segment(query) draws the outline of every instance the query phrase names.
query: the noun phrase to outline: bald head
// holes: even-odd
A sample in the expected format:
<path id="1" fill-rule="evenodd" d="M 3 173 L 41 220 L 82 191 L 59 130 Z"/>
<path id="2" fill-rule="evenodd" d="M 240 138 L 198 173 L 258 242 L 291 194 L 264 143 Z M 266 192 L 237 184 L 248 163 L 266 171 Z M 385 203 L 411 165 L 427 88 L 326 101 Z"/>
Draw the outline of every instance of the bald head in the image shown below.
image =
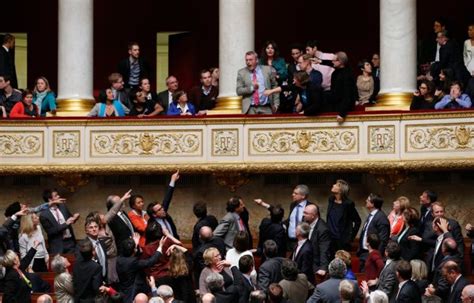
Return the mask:
<path id="1" fill-rule="evenodd" d="M 202 299 L 202 303 L 215 303 L 216 301 L 216 299 L 214 295 L 210 293 L 205 293 L 207 294 L 203 295 Z"/>
<path id="2" fill-rule="evenodd" d="M 53 301 L 52 297 L 46 294 L 42 294 L 44 295 L 39 296 L 36 302 L 39 303 L 53 303 Z"/>
<path id="3" fill-rule="evenodd" d="M 463 303 L 470 303 L 474 302 L 474 284 L 470 284 L 470 285 L 465 286 L 463 290 L 461 295 L 461 299 Z"/>
<path id="4" fill-rule="evenodd" d="M 457 249 L 457 245 L 456 241 L 452 238 L 446 238 L 442 243 L 442 254 L 445 255 L 455 255 L 458 253 Z"/>
<path id="5" fill-rule="evenodd" d="M 200 236 L 201 240 L 206 241 L 212 238 L 213 237 L 213 233 L 212 229 L 208 226 L 202 226 L 200 230 Z"/>
<path id="6" fill-rule="evenodd" d="M 303 219 L 306 223 L 311 224 L 318 218 L 319 218 L 319 213 L 317 205 L 311 204 L 305 207 L 303 215 Z"/>
<path id="7" fill-rule="evenodd" d="M 132 302 L 137 303 L 147 303 L 148 301 L 148 297 L 144 293 L 140 293 L 136 295 L 134 301 Z"/>

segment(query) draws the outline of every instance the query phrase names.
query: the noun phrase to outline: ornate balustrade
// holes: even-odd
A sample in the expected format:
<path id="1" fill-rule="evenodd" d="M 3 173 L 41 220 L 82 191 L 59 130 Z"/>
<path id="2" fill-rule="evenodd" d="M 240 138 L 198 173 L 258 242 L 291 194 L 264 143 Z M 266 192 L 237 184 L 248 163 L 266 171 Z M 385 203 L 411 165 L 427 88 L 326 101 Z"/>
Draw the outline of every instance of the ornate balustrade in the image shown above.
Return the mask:
<path id="1" fill-rule="evenodd" d="M 335 123 L 333 116 L 311 117 L 289 116 L 277 117 L 212 116 L 205 118 L 183 118 L 103 120 L 95 119 L 0 120 L 0 173 L 4 175 L 11 174 L 53 174 L 76 173 L 98 174 L 111 173 L 144 173 L 169 171 L 178 167 L 188 172 L 210 173 L 219 172 L 255 172 L 366 171 L 376 174 L 384 174 L 388 171 L 401 171 L 467 168 L 474 168 L 474 111 L 399 113 L 382 113 L 350 116 L 342 126 Z"/>

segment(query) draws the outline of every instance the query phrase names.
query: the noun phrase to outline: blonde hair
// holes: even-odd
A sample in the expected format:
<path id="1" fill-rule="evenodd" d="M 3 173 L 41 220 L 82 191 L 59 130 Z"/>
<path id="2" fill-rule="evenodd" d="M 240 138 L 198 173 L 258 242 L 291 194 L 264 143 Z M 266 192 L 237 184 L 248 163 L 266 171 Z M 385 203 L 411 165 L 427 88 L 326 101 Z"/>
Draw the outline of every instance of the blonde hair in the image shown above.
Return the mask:
<path id="1" fill-rule="evenodd" d="M 404 213 L 402 212 L 409 207 L 410 207 L 410 200 L 405 196 L 401 196 L 396 199 L 400 204 L 400 213 Z"/>
<path id="2" fill-rule="evenodd" d="M 422 280 L 427 278 L 428 274 L 427 266 L 425 262 L 421 260 L 417 259 L 415 259 L 410 261 L 410 264 L 412 268 L 412 279 L 416 281 L 418 280 Z"/>
<path id="3" fill-rule="evenodd" d="M 33 222 L 32 218 L 32 214 L 30 214 L 22 216 L 20 223 L 20 234 L 25 234 L 29 237 L 31 237 L 32 234 L 36 229 Z"/>
<path id="4" fill-rule="evenodd" d="M 337 250 L 335 254 L 335 258 L 338 258 L 345 262 L 347 268 L 351 268 L 351 254 L 348 252 L 344 250 Z"/>
<path id="5" fill-rule="evenodd" d="M 11 250 L 7 250 L 3 257 L 2 264 L 4 267 L 8 268 L 13 267 L 14 264 L 16 259 L 18 256 L 15 252 Z"/>
<path id="6" fill-rule="evenodd" d="M 208 266 L 212 264 L 213 254 L 213 253 L 217 252 L 219 253 L 218 249 L 214 247 L 209 247 L 211 248 L 206 249 L 203 254 L 204 264 Z"/>
<path id="7" fill-rule="evenodd" d="M 171 277 L 175 277 L 184 276 L 188 275 L 189 272 L 184 253 L 180 250 L 176 248 L 174 248 L 171 254 L 170 259 L 170 264 L 169 273 Z"/>
<path id="8" fill-rule="evenodd" d="M 49 82 L 46 77 L 40 76 L 42 77 L 38 77 L 35 81 L 35 86 L 33 90 L 33 93 L 39 93 L 39 92 L 37 88 L 37 84 L 38 80 L 43 80 L 45 83 L 45 91 L 47 92 L 51 91 Z"/>

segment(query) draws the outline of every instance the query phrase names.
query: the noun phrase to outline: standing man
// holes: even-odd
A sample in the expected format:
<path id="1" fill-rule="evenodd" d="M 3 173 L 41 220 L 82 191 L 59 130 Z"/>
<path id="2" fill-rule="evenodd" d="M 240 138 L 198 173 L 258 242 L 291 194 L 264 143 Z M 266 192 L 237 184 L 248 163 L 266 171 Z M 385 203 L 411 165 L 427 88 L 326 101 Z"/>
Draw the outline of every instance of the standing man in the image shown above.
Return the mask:
<path id="1" fill-rule="evenodd" d="M 239 70 L 237 77 L 237 86 L 236 91 L 237 95 L 242 96 L 242 114 L 269 114 L 276 113 L 280 104 L 279 93 L 274 93 L 273 89 L 277 88 L 278 86 L 275 76 L 270 67 L 258 64 L 258 54 L 254 51 L 248 51 L 245 55 L 246 67 Z"/>
<path id="2" fill-rule="evenodd" d="M 108 270 L 107 259 L 106 246 L 103 240 L 99 240 L 99 222 L 95 221 L 94 216 L 87 216 L 85 224 L 85 230 L 86 236 L 92 244 L 95 253 L 94 254 L 98 264 L 101 266 L 101 270 L 102 276 L 104 281 L 107 281 L 107 268 Z M 119 242 L 118 245 L 122 245 Z M 79 257 L 81 256 L 79 253 Z"/>
<path id="3" fill-rule="evenodd" d="M 0 49 L 0 75 L 5 75 L 10 77 L 11 81 L 11 86 L 14 88 L 18 88 L 16 69 L 14 58 L 15 37 L 10 34 L 6 34 L 3 38 L 2 46 Z"/>
<path id="4" fill-rule="evenodd" d="M 396 266 L 396 274 L 398 281 L 398 291 L 395 300 L 396 303 L 421 303 L 421 294 L 419 288 L 415 282 L 411 280 L 412 272 L 412 267 L 408 261 L 403 260 L 398 262 Z"/>
<path id="5" fill-rule="evenodd" d="M 378 234 L 380 241 L 380 245 L 378 248 L 382 255 L 384 254 L 386 246 L 388 242 L 390 233 L 390 224 L 385 213 L 381 210 L 383 203 L 383 199 L 378 195 L 371 193 L 368 197 L 366 201 L 366 207 L 369 213 L 362 230 L 360 236 L 359 245 L 359 249 L 357 253 L 360 259 L 360 270 L 363 271 L 366 259 L 368 255 L 367 238 L 368 234 Z"/>
<path id="6" fill-rule="evenodd" d="M 173 94 L 178 90 L 179 84 L 179 83 L 176 77 L 172 75 L 171 75 L 166 78 L 166 82 L 167 90 L 161 91 L 163 92 L 158 93 L 158 103 L 163 107 L 163 111 L 161 113 L 162 115 L 166 115 L 168 111 L 168 109 L 170 105 L 173 101 Z"/>
<path id="7" fill-rule="evenodd" d="M 347 113 L 353 109 L 358 96 L 355 78 L 351 69 L 348 63 L 349 59 L 346 53 L 341 51 L 336 53 L 332 62 L 335 69 L 331 76 L 331 90 L 328 96 L 330 99 L 330 103 L 333 107 L 333 111 L 339 112 L 336 118 L 338 123 L 344 122 Z"/>
<path id="8" fill-rule="evenodd" d="M 139 82 L 141 78 L 150 78 L 150 68 L 144 59 L 140 57 L 140 47 L 137 42 L 131 42 L 128 46 L 128 51 L 129 57 L 121 61 L 118 65 L 118 69 L 119 73 L 123 76 L 124 83 L 126 88 L 135 89 L 139 88 Z"/>
<path id="9" fill-rule="evenodd" d="M 314 284 L 315 278 L 313 268 L 313 247 L 312 243 L 308 241 L 310 230 L 309 224 L 305 222 L 298 223 L 296 230 L 297 244 L 291 256 L 292 260 L 297 263 L 297 267 L 300 272 L 305 274 L 309 282 Z"/>
<path id="10" fill-rule="evenodd" d="M 50 203 L 49 208 L 40 212 L 40 222 L 48 237 L 49 249 L 50 255 L 59 254 L 74 253 L 76 246 L 76 240 L 72 226 L 76 222 L 79 217 L 79 213 L 71 214 L 65 204 L 57 203 L 60 199 L 57 189 L 48 189 L 43 192 L 43 200 Z"/>
<path id="11" fill-rule="evenodd" d="M 241 197 L 235 196 L 228 200 L 226 209 L 227 213 L 221 220 L 219 224 L 214 231 L 214 235 L 223 238 L 227 249 L 233 248 L 233 243 L 235 237 L 239 231 L 244 231 L 249 233 L 248 227 L 244 222 L 242 215 L 245 209 L 245 205 Z"/>
<path id="12" fill-rule="evenodd" d="M 200 81 L 201 85 L 195 87 L 190 91 L 189 96 L 190 101 L 194 104 L 199 115 L 203 115 L 207 114 L 207 111 L 212 109 L 215 107 L 218 94 L 218 88 L 212 85 L 212 81 L 211 72 L 207 69 L 203 69 L 200 73 Z"/>

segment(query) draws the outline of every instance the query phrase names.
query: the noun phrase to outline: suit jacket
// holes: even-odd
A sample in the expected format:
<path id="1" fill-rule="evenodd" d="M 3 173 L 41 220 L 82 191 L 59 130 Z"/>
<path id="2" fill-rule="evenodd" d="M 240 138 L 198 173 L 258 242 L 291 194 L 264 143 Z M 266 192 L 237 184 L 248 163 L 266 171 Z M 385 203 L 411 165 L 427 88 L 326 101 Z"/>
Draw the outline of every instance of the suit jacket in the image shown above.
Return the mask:
<path id="1" fill-rule="evenodd" d="M 419 259 L 421 256 L 421 243 L 417 241 L 408 240 L 408 237 L 414 235 L 419 235 L 418 227 L 409 227 L 405 234 L 403 230 L 399 235 L 394 237 L 394 240 L 399 243 L 401 253 L 401 257 L 403 260 L 410 261 L 414 259 Z"/>
<path id="2" fill-rule="evenodd" d="M 463 259 L 462 259 L 457 256 L 445 256 L 435 270 L 433 274 L 433 277 L 432 282 L 435 287 L 436 291 L 435 295 L 441 298 L 445 301 L 446 301 L 449 295 L 450 290 L 450 286 L 451 287 L 446 279 L 442 274 L 442 269 L 446 262 L 449 261 L 455 261 L 458 265 L 462 266 L 463 262 Z"/>
<path id="3" fill-rule="evenodd" d="M 175 238 L 179 240 L 180 239 L 177 230 L 176 226 L 172 218 L 168 213 L 169 209 L 172 199 L 174 191 L 174 187 L 172 186 L 168 186 L 167 191 L 163 199 L 162 204 L 163 209 L 166 211 L 166 219 L 171 227 L 171 232 Z"/>
<path id="4" fill-rule="evenodd" d="M 237 79 L 236 92 L 238 96 L 242 96 L 242 113 L 245 114 L 249 111 L 252 102 L 252 98 L 254 91 L 252 80 L 252 74 L 246 66 L 238 71 Z M 260 67 L 263 74 L 265 85 L 265 89 L 272 89 L 278 86 L 276 79 L 271 70 L 270 66 L 261 65 L 257 65 Z M 278 108 L 280 104 L 279 94 L 272 94 L 269 98 L 269 104 L 273 106 L 274 108 Z"/>
<path id="5" fill-rule="evenodd" d="M 263 244 L 265 241 L 270 239 L 275 241 L 278 247 L 278 256 L 282 257 L 286 257 L 286 243 L 287 235 L 286 230 L 282 222 L 278 223 L 272 223 L 271 218 L 264 218 L 261 222 L 259 228 L 259 240 L 257 249 L 257 253 L 263 257 Z"/>
<path id="6" fill-rule="evenodd" d="M 323 103 L 322 90 L 320 84 L 318 85 L 310 81 L 307 84 L 306 88 L 302 89 L 297 89 L 299 96 L 300 94 L 300 99 L 303 103 L 302 93 L 305 92 L 306 94 L 306 103 L 303 104 L 304 115 L 310 116 L 312 115 L 316 115 L 322 112 L 323 107 Z"/>
<path id="7" fill-rule="evenodd" d="M 397 289 L 398 283 L 396 273 L 396 269 L 397 261 L 393 261 L 384 267 L 380 273 L 379 278 L 377 285 L 377 289 L 382 291 L 386 293 L 390 301 L 394 300 L 397 293 Z"/>
<path id="8" fill-rule="evenodd" d="M 460 225 L 456 220 L 452 219 L 448 219 L 449 233 L 451 238 L 455 240 L 457 244 L 458 253 L 462 259 L 464 255 L 464 241 Z M 422 238 L 422 243 L 427 251 L 427 256 L 426 261 L 428 262 L 432 255 L 435 247 L 437 236 L 433 230 L 431 224 L 432 226 L 432 219 L 429 223 L 429 227 L 425 225 L 425 229 Z M 425 223 L 428 224 L 428 222 Z"/>
<path id="9" fill-rule="evenodd" d="M 330 232 L 326 223 L 320 217 L 315 226 L 311 235 L 310 242 L 312 243 L 313 257 L 313 273 L 321 269 L 327 271 L 329 263 L 331 259 L 331 239 Z M 307 277 L 309 281 L 315 281 L 310 278 L 312 277 Z"/>
<path id="10" fill-rule="evenodd" d="M 232 285 L 231 286 L 226 288 L 225 290 L 214 291 L 211 293 L 215 296 L 216 300 L 215 303 L 238 303 L 239 301 L 239 297 L 240 295 L 237 288 Z"/>
<path id="11" fill-rule="evenodd" d="M 198 220 L 196 224 L 195 224 L 193 228 L 192 243 L 193 250 L 197 250 L 200 246 L 202 244 L 199 238 L 199 232 L 201 228 L 201 227 L 206 226 L 210 227 L 213 231 L 217 226 L 218 222 L 215 216 L 211 215 L 207 215 L 206 217 L 200 218 Z"/>
<path id="12" fill-rule="evenodd" d="M 351 251 L 351 245 L 357 234 L 359 230 L 361 223 L 361 219 L 356 209 L 353 201 L 347 198 L 342 201 L 343 214 L 338 225 L 343 230 L 340 230 L 336 239 L 335 235 L 331 235 L 333 242 L 338 242 L 337 247 L 344 250 Z M 331 213 L 334 207 L 335 202 L 335 197 L 331 196 L 328 200 L 328 205 L 326 222 L 329 224 Z M 327 227 L 330 228 L 330 225 Z"/>
<path id="13" fill-rule="evenodd" d="M 265 261 L 260 267 L 258 271 L 258 277 L 257 282 L 258 288 L 262 290 L 267 291 L 268 287 L 271 283 L 277 283 L 282 280 L 281 270 L 281 266 L 284 258 L 280 257 L 273 257 L 275 258 L 270 258 Z"/>
<path id="14" fill-rule="evenodd" d="M 290 203 L 290 210 L 288 214 L 288 218 L 284 221 L 284 225 L 286 226 L 286 230 L 288 231 L 290 223 L 291 216 L 294 208 L 301 202 L 294 202 L 294 201 Z M 313 203 L 307 200 L 306 201 L 306 206 L 313 204 Z M 270 212 L 273 206 L 270 206 L 269 210 Z M 304 209 L 303 207 L 303 209 L 302 212 Z M 288 237 L 288 232 L 287 235 Z M 296 226 L 295 227 L 296 229 Z"/>
<path id="15" fill-rule="evenodd" d="M 160 92 L 157 95 L 157 102 L 163 107 L 163 111 L 159 114 L 162 115 L 167 115 L 169 104 L 170 104 L 169 99 L 169 91 L 167 90 Z"/>
<path id="16" fill-rule="evenodd" d="M 3 75 L 9 75 L 11 78 L 10 83 L 13 88 L 18 88 L 17 76 L 13 53 L 15 51 L 11 49 L 10 49 L 8 53 L 0 44 L 0 74 Z"/>
<path id="17" fill-rule="evenodd" d="M 121 247 L 124 240 L 128 239 L 133 237 L 133 234 L 129 227 L 122 219 L 119 215 L 115 215 L 108 223 L 109 227 L 113 234 L 117 248 L 118 252 L 120 253 L 122 249 Z M 129 220 L 133 228 L 133 225 L 127 214 L 123 211 L 122 210 L 122 214 Z"/>
<path id="18" fill-rule="evenodd" d="M 444 257 L 442 253 L 442 243 L 435 255 L 435 248 L 437 247 L 433 247 L 427 252 L 426 256 L 426 260 L 428 268 L 430 272 L 434 271 L 441 263 L 442 262 Z M 443 234 L 443 239 L 441 242 L 448 238 L 453 238 L 452 234 L 450 232 L 446 232 L 448 233 Z M 433 257 L 434 259 L 434 267 L 432 266 L 433 264 Z"/>
<path id="19" fill-rule="evenodd" d="M 42 226 L 47 234 L 48 238 L 49 248 L 49 252 L 51 255 L 63 253 L 63 232 L 67 229 L 69 229 L 72 239 L 75 243 L 76 240 L 72 226 L 65 223 L 59 224 L 58 222 L 51 212 L 49 208 L 40 213 L 40 221 Z M 65 221 L 72 216 L 72 215 L 65 205 L 59 204 L 57 207 L 64 217 Z"/>
<path id="20" fill-rule="evenodd" d="M 306 302 L 307 298 L 308 298 L 309 290 L 315 287 L 310 283 L 308 281 L 305 274 L 299 274 L 298 275 L 295 281 L 292 281 L 284 279 L 279 282 L 279 284 L 283 290 L 283 297 L 290 302 L 298 303 L 301 302 Z"/>
<path id="21" fill-rule="evenodd" d="M 390 231 L 390 224 L 385 213 L 381 210 L 378 210 L 366 228 L 367 228 L 367 235 L 374 233 L 378 235 L 380 239 L 380 244 L 378 248 L 382 255 L 384 255 L 385 249 L 389 239 Z M 363 234 L 364 230 L 362 230 L 359 241 L 359 251 L 360 253 L 363 247 L 362 243 L 363 239 Z"/>
<path id="22" fill-rule="evenodd" d="M 251 285 L 247 278 L 245 277 L 235 265 L 231 269 L 233 276 L 234 285 L 238 290 L 240 295 L 239 299 L 239 303 L 247 303 L 249 300 L 250 293 L 256 289 L 255 284 Z"/>
<path id="23" fill-rule="evenodd" d="M 417 285 L 414 281 L 410 280 L 408 280 L 402 287 L 399 291 L 395 301 L 397 303 L 421 303 L 421 298 L 422 294 L 421 294 Z"/>
<path id="24" fill-rule="evenodd" d="M 336 303 L 341 302 L 340 297 L 339 289 L 339 285 L 342 279 L 336 278 L 330 278 L 322 283 L 317 285 L 312 295 L 307 301 L 307 303 Z M 356 293 L 354 302 L 360 302 L 359 297 L 359 288 L 356 281 L 349 281 L 354 284 Z"/>
<path id="25" fill-rule="evenodd" d="M 334 107 L 332 111 L 337 111 L 341 117 L 345 117 L 348 111 L 351 111 L 354 107 L 356 99 L 357 101 L 358 94 L 355 80 L 352 71 L 348 66 L 343 68 L 335 69 L 331 76 L 331 101 Z"/>
<path id="26" fill-rule="evenodd" d="M 297 267 L 300 272 L 305 274 L 308 280 L 312 283 L 314 283 L 315 279 L 313 268 L 313 243 L 307 240 L 301 247 L 295 257 L 294 255 L 295 251 L 292 253 L 291 258 L 297 263 Z"/>
<path id="27" fill-rule="evenodd" d="M 124 83 L 126 87 L 129 87 L 130 69 L 130 58 L 128 57 L 119 62 L 118 67 L 118 72 L 122 75 Z M 151 70 L 149 65 L 142 57 L 138 58 L 138 63 L 140 68 L 139 79 L 145 78 L 149 78 L 151 75 L 150 70 Z M 152 79 L 150 79 L 150 83 L 152 83 Z"/>
<path id="28" fill-rule="evenodd" d="M 151 266 L 157 262 L 161 255 L 160 251 L 155 253 L 154 255 L 147 259 L 139 259 L 135 256 L 128 257 L 120 256 L 117 257 L 117 262 L 116 266 L 119 279 L 119 289 L 123 296 L 124 302 L 131 303 L 137 293 L 144 291 L 146 292 L 146 283 L 145 279 L 143 275 L 143 269 Z"/>
<path id="29" fill-rule="evenodd" d="M 461 303 L 461 295 L 463 288 L 469 284 L 468 280 L 462 276 L 461 276 L 453 285 L 448 297 L 447 303 Z"/>
<path id="30" fill-rule="evenodd" d="M 94 300 L 99 291 L 99 287 L 101 286 L 103 281 L 102 274 L 102 270 L 101 266 L 97 263 L 91 260 L 85 261 L 79 260 L 74 264 L 73 274 L 74 296 L 74 302 L 94 303 Z"/>
<path id="31" fill-rule="evenodd" d="M 235 217 L 233 213 L 229 212 L 221 219 L 221 220 L 219 224 L 214 231 L 214 236 L 217 236 L 223 238 L 227 248 L 229 249 L 233 247 L 233 242 L 235 237 L 239 231 L 239 224 Z"/>
<path id="32" fill-rule="evenodd" d="M 4 281 L 4 288 L 3 301 L 6 302 L 19 303 L 26 302 L 30 302 L 31 298 L 31 289 L 24 280 L 15 269 L 11 268 L 6 270 Z"/>

